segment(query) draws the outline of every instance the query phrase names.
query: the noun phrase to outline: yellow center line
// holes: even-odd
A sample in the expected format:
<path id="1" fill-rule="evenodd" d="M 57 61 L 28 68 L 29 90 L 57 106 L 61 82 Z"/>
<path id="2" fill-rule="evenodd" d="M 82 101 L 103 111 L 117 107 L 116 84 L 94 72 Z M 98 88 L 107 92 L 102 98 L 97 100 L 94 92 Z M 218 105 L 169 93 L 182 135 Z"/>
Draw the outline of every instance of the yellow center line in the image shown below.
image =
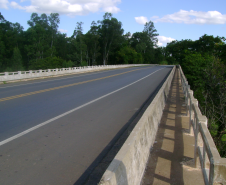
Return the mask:
<path id="1" fill-rule="evenodd" d="M 0 102 L 9 100 L 18 98 L 27 96 L 41 93 L 50 91 L 64 88 L 78 85 L 87 83 L 100 80 L 113 77 L 116 76 L 117 76 L 128 73 L 139 70 L 143 70 L 141 69 L 135 69 L 137 70 L 133 70 L 117 74 L 113 75 L 100 78 L 95 79 L 82 82 L 79 82 L 71 84 L 61 86 L 52 88 L 46 89 L 41 90 L 28 93 L 26 93 L 18 95 L 8 97 L 0 99 Z"/>

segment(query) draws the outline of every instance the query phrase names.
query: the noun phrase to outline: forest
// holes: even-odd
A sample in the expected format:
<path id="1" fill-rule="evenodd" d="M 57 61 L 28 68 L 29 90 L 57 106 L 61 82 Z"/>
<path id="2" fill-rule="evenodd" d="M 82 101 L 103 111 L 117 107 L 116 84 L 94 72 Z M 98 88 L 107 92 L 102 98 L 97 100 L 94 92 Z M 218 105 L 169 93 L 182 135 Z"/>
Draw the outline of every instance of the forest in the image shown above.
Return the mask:
<path id="1" fill-rule="evenodd" d="M 67 35 L 58 31 L 58 27 L 60 22 L 60 18 L 58 13 L 52 13 L 48 16 L 45 14 L 38 15 L 37 13 L 32 13 L 30 18 L 27 22 L 30 27 L 25 31 L 19 23 L 12 23 L 6 20 L 0 13 L 0 72 L 7 71 L 16 71 L 42 69 L 61 68 L 65 67 L 101 65 L 122 64 L 145 63 L 153 63 L 161 61 L 160 51 L 156 44 L 157 44 L 157 31 L 154 27 L 153 21 L 145 24 L 143 32 L 137 32 L 132 35 L 129 32 L 124 34 L 122 23 L 113 17 L 111 13 L 104 13 L 103 20 L 93 21 L 91 24 L 90 29 L 87 33 L 83 34 L 83 22 L 76 22 L 74 32 L 71 37 L 67 37 Z"/>
<path id="2" fill-rule="evenodd" d="M 202 113 L 207 116 L 208 120 L 208 127 L 219 152 L 222 157 L 226 157 L 226 49 L 225 38 L 220 36 L 215 37 L 208 35 L 203 35 L 197 41 L 188 40 L 174 41 L 168 44 L 164 49 L 165 50 L 164 55 L 167 64 L 177 64 L 181 65 L 183 71 L 186 77 L 191 88 L 194 92 L 194 96 L 198 99 L 200 109 Z"/>
<path id="3" fill-rule="evenodd" d="M 87 33 L 83 33 L 83 22 L 76 22 L 73 35 L 69 37 L 65 34 L 58 31 L 60 20 L 59 13 L 51 13 L 50 15 L 33 13 L 28 21 L 29 28 L 25 31 L 19 23 L 12 23 L 6 20 L 0 12 L 0 72 L 9 71 L 16 71 L 42 69 L 64 68 L 78 66 L 82 66 L 122 64 L 171 64 L 175 65 L 180 64 L 194 93 L 195 98 L 199 100 L 199 106 L 203 114 L 207 116 L 208 120 L 208 127 L 221 156 L 226 158 L 226 58 L 226 46 L 224 37 L 214 36 L 205 34 L 195 41 L 188 39 L 168 43 L 166 47 L 157 47 L 158 38 L 158 34 L 152 21 L 145 24 L 142 32 L 129 33 L 124 33 L 121 22 L 114 18 L 111 13 L 105 13 L 102 20 L 93 21 Z"/>

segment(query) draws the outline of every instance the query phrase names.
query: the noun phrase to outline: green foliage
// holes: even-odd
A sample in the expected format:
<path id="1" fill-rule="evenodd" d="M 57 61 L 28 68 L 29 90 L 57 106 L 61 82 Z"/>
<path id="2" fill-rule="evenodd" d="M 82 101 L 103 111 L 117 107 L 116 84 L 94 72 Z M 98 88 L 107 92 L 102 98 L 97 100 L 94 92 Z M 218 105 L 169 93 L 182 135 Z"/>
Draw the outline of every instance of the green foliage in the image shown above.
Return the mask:
<path id="1" fill-rule="evenodd" d="M 198 53 L 202 55 L 213 55 L 219 57 L 222 61 L 226 61 L 225 57 L 226 55 L 226 46 L 224 42 L 222 42 L 226 39 L 223 37 L 213 37 L 211 34 L 210 36 L 205 34 L 197 40 L 195 41 L 190 40 L 172 41 L 173 42 L 167 44 L 166 50 L 166 54 L 167 60 L 170 64 L 175 61 L 182 65 L 184 57 L 187 56 L 187 53 Z"/>
<path id="2" fill-rule="evenodd" d="M 79 66 L 88 66 L 86 61 L 82 61 L 81 65 Z"/>
<path id="3" fill-rule="evenodd" d="M 217 136 L 218 135 L 218 131 L 219 127 L 216 123 L 216 122 L 211 121 L 210 119 L 209 122 L 210 123 L 212 124 L 209 124 L 209 129 L 211 134 L 213 138 Z M 212 123 L 210 122 L 214 122 Z"/>
<path id="4" fill-rule="evenodd" d="M 203 114 L 206 115 L 209 120 L 209 129 L 221 156 L 224 157 L 226 156 L 225 129 L 226 131 L 226 93 L 225 95 L 226 89 L 226 82 L 225 84 L 226 76 L 226 67 L 222 61 L 215 57 L 209 55 L 205 53 L 203 54 L 194 52 L 192 53 L 187 53 L 183 60 L 182 67 L 185 74 L 191 87 L 194 91 L 194 96 L 198 99 L 199 103 L 199 107 L 200 107 Z"/>
<path id="5" fill-rule="evenodd" d="M 130 40 L 131 45 L 137 52 L 141 54 L 143 59 L 144 63 L 158 63 L 163 59 L 162 52 L 160 48 L 153 48 L 158 46 L 156 45 L 158 40 L 157 38 L 158 34 L 156 33 L 157 31 L 154 26 L 154 23 L 150 21 L 150 22 L 145 24 L 143 32 L 137 32 L 133 34 L 131 39 Z"/>
<path id="6" fill-rule="evenodd" d="M 73 35 L 69 37 L 65 34 L 61 34 L 58 30 L 60 18 L 58 13 L 51 13 L 49 16 L 44 13 L 40 15 L 36 13 L 32 13 L 30 18 L 27 22 L 30 27 L 25 31 L 23 31 L 23 27 L 18 23 L 12 23 L 4 19 L 4 18 L 0 13 L 0 71 L 11 70 L 45 69 L 49 68 L 73 66 L 93 65 L 129 63 L 157 63 L 164 60 L 162 49 L 157 47 L 157 37 L 158 35 L 153 22 L 146 23 L 142 32 L 134 33 L 132 37 L 130 32 L 123 35 L 124 31 L 122 27 L 122 23 L 118 20 L 110 13 L 105 13 L 102 20 L 94 21 L 92 23 L 89 31 L 85 34 L 83 34 L 83 22 L 77 22 Z M 15 53 L 14 48 L 18 48 L 19 52 Z M 16 59 L 15 55 L 20 57 Z M 52 60 L 56 58 L 56 62 Z M 20 52 L 20 54 L 15 54 Z"/>
<path id="7" fill-rule="evenodd" d="M 207 65 L 208 66 L 210 64 L 213 59 L 213 57 L 206 54 L 204 56 L 199 53 L 186 51 L 186 54 L 183 60 L 181 65 L 185 74 L 187 74 L 186 76 L 193 88 L 197 88 L 201 86 L 202 86 L 203 82 L 202 80 L 204 77 L 204 71 Z"/>
<path id="8" fill-rule="evenodd" d="M 157 37 L 159 34 L 158 35 L 156 28 L 155 30 L 154 23 L 151 21 L 150 21 L 145 24 L 143 32 L 147 34 L 153 44 L 153 45 L 157 47 L 157 43 L 158 41 Z"/>
<path id="9" fill-rule="evenodd" d="M 162 61 L 158 64 L 163 65 L 168 65 L 168 63 L 165 59 L 165 61 Z"/>
<path id="10" fill-rule="evenodd" d="M 200 108 L 203 114 L 207 116 L 208 120 L 208 127 L 219 152 L 222 157 L 226 157 L 226 100 L 226 82 L 226 44 L 224 43 L 225 39 L 224 37 L 215 37 L 207 35 L 204 35 L 198 39 L 200 40 L 193 41 L 189 40 L 175 41 L 169 43 L 165 49 L 165 58 L 169 64 L 173 64 L 178 63 L 180 64 L 192 90 L 194 90 L 194 96 L 198 99 Z"/>
<path id="11" fill-rule="evenodd" d="M 100 36 L 100 44 L 102 51 L 103 65 L 108 64 L 109 64 L 108 59 L 109 61 L 109 57 L 112 53 L 114 49 L 118 47 L 123 39 L 123 34 L 124 30 L 122 28 L 122 23 L 112 16 L 112 14 L 107 12 L 103 17 L 103 19 L 102 21 L 98 21 L 99 25 L 98 33 Z"/>
<path id="12" fill-rule="evenodd" d="M 132 48 L 128 46 L 125 46 L 121 48 L 117 53 L 117 59 L 118 63 L 125 64 L 138 64 L 142 63 L 142 55 L 139 53 L 138 53 Z"/>
<path id="13" fill-rule="evenodd" d="M 13 71 L 20 71 L 24 70 L 22 64 L 22 58 L 19 48 L 15 47 L 13 51 L 13 55 L 11 61 L 11 65 L 10 65 Z"/>
<path id="14" fill-rule="evenodd" d="M 42 69 L 49 69 L 62 68 L 64 60 L 58 57 L 48 57 L 44 59 L 40 59 L 33 61 L 32 62 L 31 67 L 30 65 L 29 69 L 37 69 L 35 70 Z"/>
<path id="15" fill-rule="evenodd" d="M 223 136 L 222 134 L 221 140 L 222 142 L 226 142 L 226 134 L 224 134 Z"/>
<path id="16" fill-rule="evenodd" d="M 73 67 L 74 65 L 72 61 L 70 60 L 66 62 L 65 60 L 62 64 L 62 67 L 65 68 Z"/>

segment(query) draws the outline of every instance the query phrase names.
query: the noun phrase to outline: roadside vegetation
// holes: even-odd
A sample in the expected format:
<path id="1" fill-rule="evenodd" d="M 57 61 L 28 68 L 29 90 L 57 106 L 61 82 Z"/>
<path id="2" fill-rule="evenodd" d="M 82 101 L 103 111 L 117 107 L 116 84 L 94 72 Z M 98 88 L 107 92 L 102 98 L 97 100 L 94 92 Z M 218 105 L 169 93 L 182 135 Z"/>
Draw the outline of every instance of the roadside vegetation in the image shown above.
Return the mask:
<path id="1" fill-rule="evenodd" d="M 157 41 L 158 34 L 152 21 L 146 23 L 142 32 L 130 33 L 124 33 L 121 22 L 114 18 L 111 13 L 105 13 L 102 20 L 93 21 L 88 32 L 83 34 L 83 22 L 74 23 L 75 27 L 73 35 L 69 37 L 65 34 L 58 31 L 60 20 L 59 13 L 51 13 L 50 15 L 33 13 L 28 21 L 29 28 L 25 31 L 19 23 L 12 23 L 6 20 L 0 12 L 0 72 L 43 69 L 64 68 L 79 66 L 105 65 L 120 64 L 159 64 L 163 65 L 172 64 L 180 64 L 188 80 L 192 90 L 194 90 L 194 96 L 198 99 L 200 108 L 203 114 L 208 117 L 208 126 L 211 134 L 222 157 L 226 157 L 226 46 L 224 37 L 215 37 L 208 35 L 203 35 L 197 41 L 187 40 L 175 41 L 168 43 L 166 47 L 157 47 Z"/>
<path id="2" fill-rule="evenodd" d="M 222 157 L 226 157 L 226 46 L 224 37 L 216 37 L 204 35 L 195 41 L 190 40 L 174 41 L 168 44 L 165 49 L 165 60 L 170 64 L 180 64 L 185 75 L 194 93 L 195 98 L 197 98 L 199 102 L 199 107 L 203 114 L 207 116 L 208 120 L 208 127 L 219 152 Z"/>
<path id="3" fill-rule="evenodd" d="M 114 18 L 111 13 L 105 13 L 102 20 L 94 21 L 90 24 L 90 29 L 87 33 L 83 33 L 83 22 L 74 23 L 75 27 L 73 35 L 69 37 L 65 34 L 58 31 L 60 20 L 59 13 L 52 13 L 48 16 L 45 14 L 38 15 L 37 13 L 32 13 L 30 18 L 27 22 L 30 27 L 25 31 L 19 23 L 12 23 L 6 20 L 3 15 L 0 14 L 0 72 L 42 69 L 61 68 L 65 68 L 78 66 L 107 65 L 117 64 L 150 63 L 159 63 L 162 59 L 161 51 L 157 46 L 157 31 L 151 21 L 144 26 L 144 30 L 141 32 L 137 32 L 132 35 L 129 33 L 124 33 L 121 22 Z"/>

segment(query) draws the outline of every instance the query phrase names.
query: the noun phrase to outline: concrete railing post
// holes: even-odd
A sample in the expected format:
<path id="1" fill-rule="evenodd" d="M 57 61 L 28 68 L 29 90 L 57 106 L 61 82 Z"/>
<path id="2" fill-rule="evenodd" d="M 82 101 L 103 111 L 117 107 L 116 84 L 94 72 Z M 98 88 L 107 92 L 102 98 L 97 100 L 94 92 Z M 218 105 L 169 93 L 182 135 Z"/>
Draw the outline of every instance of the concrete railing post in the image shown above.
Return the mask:
<path id="1" fill-rule="evenodd" d="M 198 136 L 199 130 L 198 126 L 199 126 L 197 118 L 195 115 L 195 114 L 194 112 L 194 117 L 193 121 L 194 120 L 193 122 L 194 126 L 193 124 L 194 128 L 194 137 L 195 141 L 194 152 L 194 163 L 197 168 L 198 166 L 198 162 L 197 164 L 198 159 L 197 161 L 198 155 L 198 149 L 197 151 L 198 147 Z M 193 104 L 195 104 L 194 106 L 198 103 L 197 99 L 193 99 L 192 102 L 193 100 Z"/>
<path id="2" fill-rule="evenodd" d="M 31 71 L 33 70 L 29 70 L 29 76 L 31 77 L 33 72 Z"/>

